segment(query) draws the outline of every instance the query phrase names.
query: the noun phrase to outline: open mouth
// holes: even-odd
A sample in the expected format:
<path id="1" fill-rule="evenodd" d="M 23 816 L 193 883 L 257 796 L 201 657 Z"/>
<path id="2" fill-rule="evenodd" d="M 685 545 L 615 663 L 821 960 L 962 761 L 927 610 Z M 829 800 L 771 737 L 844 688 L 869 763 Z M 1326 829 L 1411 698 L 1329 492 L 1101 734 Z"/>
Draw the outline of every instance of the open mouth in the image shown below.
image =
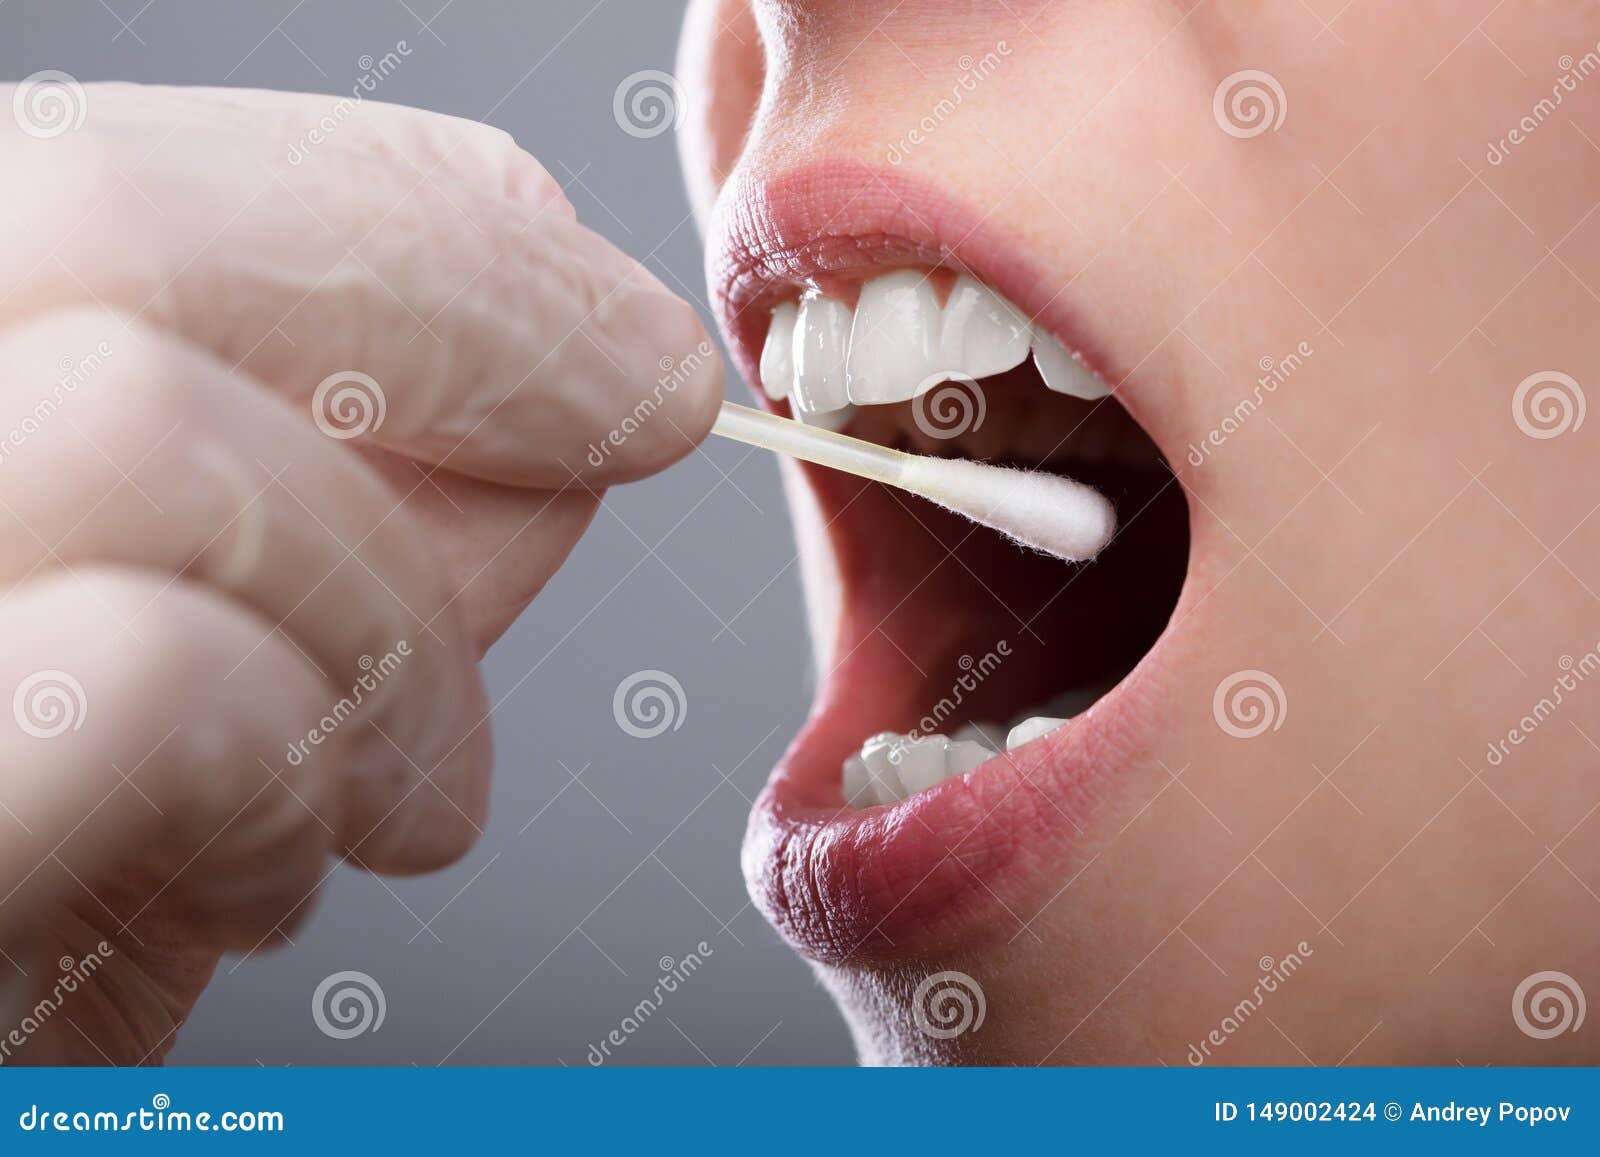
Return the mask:
<path id="1" fill-rule="evenodd" d="M 1037 296 L 1048 282 L 1023 276 L 970 229 L 962 250 L 925 235 L 951 215 L 918 211 L 907 189 L 840 217 L 836 172 L 821 194 L 805 179 L 777 197 L 765 186 L 757 238 L 734 238 L 720 305 L 737 354 L 775 409 L 899 449 L 1064 474 L 1097 488 L 1116 505 L 1119 531 L 1097 561 L 1081 565 L 1033 552 L 916 497 L 819 468 L 802 467 L 823 532 L 806 549 L 829 551 L 838 589 L 835 622 L 815 624 L 830 633 L 812 714 L 777 770 L 753 817 L 744 857 L 752 894 L 776 926 L 804 953 L 834 962 L 893 953 L 990 908 L 1003 890 L 1022 888 L 1081 827 L 1096 792 L 1096 776 L 1128 761 L 1150 711 L 1136 674 L 1170 620 L 1186 575 L 1189 541 L 1187 504 L 1161 451 L 1104 380 L 1027 301 L 1009 297 L 995 284 L 1008 278 Z M 831 230 L 817 230 L 813 213 L 826 211 Z"/>
<path id="2" fill-rule="evenodd" d="M 1003 297 L 971 276 L 941 268 L 881 272 L 858 284 L 835 280 L 826 290 L 814 286 L 772 309 L 760 361 L 761 389 L 801 418 L 900 449 L 1074 475 L 1140 512 L 1159 500 L 1169 472 L 1158 450 L 1092 371 Z M 974 772 L 990 758 L 1047 734 L 1090 706 L 1142 656 L 1170 612 L 1177 590 L 1160 554 L 1136 566 L 1131 549 L 1118 550 L 1108 563 L 1119 588 L 1139 595 L 1133 605 L 1115 607 L 1118 629 L 1067 655 L 1050 656 L 1046 632 L 1059 639 L 1073 628 L 1058 617 L 1083 614 L 1082 599 L 1068 594 L 1084 573 L 1034 553 L 1018 551 L 988 528 L 962 526 L 916 497 L 893 496 L 897 508 L 875 522 L 875 571 L 916 550 L 923 538 L 952 557 L 952 567 L 930 558 L 925 596 L 911 598 L 917 637 L 947 636 L 936 652 L 917 642 L 900 643 L 909 666 L 936 685 L 941 672 L 949 684 L 909 732 L 877 731 L 841 763 L 841 797 L 852 808 L 891 804 L 949 778 Z M 911 650 L 925 651 L 933 672 L 911 658 Z M 1036 702 L 1020 702 L 1018 695 L 1048 695 Z"/>

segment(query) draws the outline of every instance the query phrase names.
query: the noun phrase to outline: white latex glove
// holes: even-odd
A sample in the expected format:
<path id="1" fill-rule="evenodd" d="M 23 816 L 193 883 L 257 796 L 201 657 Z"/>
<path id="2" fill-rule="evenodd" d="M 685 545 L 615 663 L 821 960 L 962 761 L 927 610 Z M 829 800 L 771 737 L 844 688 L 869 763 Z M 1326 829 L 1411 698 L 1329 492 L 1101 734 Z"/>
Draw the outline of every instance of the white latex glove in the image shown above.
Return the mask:
<path id="1" fill-rule="evenodd" d="M 689 452 L 707 433 L 721 395 L 721 363 L 695 313 L 632 260 L 580 225 L 553 179 L 505 134 L 476 123 L 389 106 L 265 92 L 87 85 L 82 126 L 63 132 L 0 116 L 0 952 L 0 1061 L 157 1062 L 225 949 L 256 950 L 294 927 L 339 855 L 376 872 L 417 872 L 449 863 L 472 845 L 484 818 L 491 745 L 478 659 L 560 565 L 594 514 L 603 486 L 653 473 Z M 19 1045 L 6 1035 L 60 978 L 62 964 L 105 956 L 110 957 Z"/>

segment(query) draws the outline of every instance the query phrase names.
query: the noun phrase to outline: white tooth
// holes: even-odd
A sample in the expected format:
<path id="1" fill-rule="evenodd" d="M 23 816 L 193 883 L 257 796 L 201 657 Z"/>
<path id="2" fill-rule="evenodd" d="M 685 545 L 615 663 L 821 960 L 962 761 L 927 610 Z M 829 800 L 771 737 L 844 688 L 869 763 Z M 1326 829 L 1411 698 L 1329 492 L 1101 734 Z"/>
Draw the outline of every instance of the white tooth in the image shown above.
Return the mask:
<path id="1" fill-rule="evenodd" d="M 794 416 L 805 425 L 815 426 L 836 431 L 843 429 L 856 415 L 858 407 L 848 404 L 838 409 L 821 412 L 807 413 L 795 407 Z"/>
<path id="2" fill-rule="evenodd" d="M 946 752 L 950 741 L 942 735 L 933 735 L 913 740 L 900 739 L 891 749 L 891 760 L 895 767 L 905 798 L 943 781 L 947 773 Z"/>
<path id="3" fill-rule="evenodd" d="M 762 387 L 768 398 L 778 400 L 788 396 L 794 382 L 793 339 L 799 307 L 797 302 L 784 302 L 772 311 L 770 324 L 760 360 L 760 379 Z"/>
<path id="4" fill-rule="evenodd" d="M 936 293 L 924 273 L 904 269 L 872 279 L 862 286 L 851 329 L 846 375 L 849 400 L 858 404 L 880 404 L 907 400 L 915 396 L 936 368 L 940 328 L 940 313 Z"/>
<path id="5" fill-rule="evenodd" d="M 950 738 L 936 734 L 913 738 L 893 732 L 879 733 L 864 741 L 859 753 L 845 758 L 842 767 L 842 792 L 847 805 L 860 809 L 899 802 L 952 777 L 968 774 L 999 754 L 1000 747 L 986 739 L 976 725 L 968 725 L 959 732 L 981 738 Z"/>
<path id="6" fill-rule="evenodd" d="M 892 732 L 878 733 L 864 742 L 859 755 L 870 782 L 871 796 L 859 802 L 857 806 L 869 806 L 873 804 L 890 804 L 904 798 L 899 777 L 892 761 L 893 746 L 904 737 Z"/>
<path id="7" fill-rule="evenodd" d="M 871 775 L 860 755 L 851 755 L 844 761 L 842 769 L 842 794 L 847 805 L 860 808 L 870 806 L 875 802 L 875 794 L 872 787 Z"/>
<path id="8" fill-rule="evenodd" d="M 1054 730 L 1068 722 L 1067 719 L 1042 716 L 1037 716 L 1025 720 L 1013 727 L 1006 738 L 1006 751 L 1012 751 Z"/>
<path id="9" fill-rule="evenodd" d="M 947 777 L 954 777 L 969 773 L 997 754 L 996 750 L 981 742 L 958 739 L 952 739 L 946 753 Z"/>
<path id="10" fill-rule="evenodd" d="M 1028 355 L 1033 335 L 1031 322 L 1023 314 L 1001 296 L 972 278 L 962 275 L 955 282 L 942 313 L 938 368 L 976 380 L 1018 366 Z"/>
<path id="11" fill-rule="evenodd" d="M 853 312 L 845 303 L 812 291 L 803 297 L 798 308 L 792 349 L 795 375 L 792 397 L 798 410 L 804 413 L 820 413 L 838 409 L 848 403 L 845 382 L 845 363 Z"/>
<path id="12" fill-rule="evenodd" d="M 998 724 L 983 722 L 966 724 L 956 731 L 952 739 L 958 741 L 974 742 L 985 746 L 993 753 L 1004 749 L 1005 728 Z"/>
<path id="13" fill-rule="evenodd" d="M 1045 384 L 1050 390 L 1087 400 L 1094 400 L 1108 395 L 1110 391 L 1108 386 L 1052 336 L 1042 331 L 1036 331 L 1033 340 L 1033 354 L 1036 366 Z"/>

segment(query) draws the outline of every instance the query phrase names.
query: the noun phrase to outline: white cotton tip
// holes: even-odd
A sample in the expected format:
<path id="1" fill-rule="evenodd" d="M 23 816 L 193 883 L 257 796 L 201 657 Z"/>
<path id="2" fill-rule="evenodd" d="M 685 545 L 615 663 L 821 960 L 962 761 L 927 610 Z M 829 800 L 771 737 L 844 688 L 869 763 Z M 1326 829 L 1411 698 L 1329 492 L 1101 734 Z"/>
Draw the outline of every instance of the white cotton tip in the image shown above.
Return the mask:
<path id="1" fill-rule="evenodd" d="M 1070 561 L 1092 560 L 1109 541 L 1117 525 L 1111 502 L 1093 488 L 1072 479 L 1042 472 L 990 466 L 967 460 L 912 456 L 904 465 L 900 486 L 1011 538 L 1023 545 Z"/>

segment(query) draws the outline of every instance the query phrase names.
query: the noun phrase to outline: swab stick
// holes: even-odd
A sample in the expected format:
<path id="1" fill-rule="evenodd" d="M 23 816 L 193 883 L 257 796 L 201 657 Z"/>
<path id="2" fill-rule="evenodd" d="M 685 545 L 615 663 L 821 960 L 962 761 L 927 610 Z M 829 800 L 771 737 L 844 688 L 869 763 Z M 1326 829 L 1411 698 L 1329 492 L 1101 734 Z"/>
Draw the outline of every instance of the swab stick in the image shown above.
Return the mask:
<path id="1" fill-rule="evenodd" d="M 914 455 L 726 401 L 711 432 L 727 438 L 893 486 L 918 495 L 1030 547 L 1072 561 L 1092 560 L 1111 538 L 1117 524 L 1111 503 L 1094 489 L 1075 480 L 1043 472 L 991 466 L 967 460 Z"/>

